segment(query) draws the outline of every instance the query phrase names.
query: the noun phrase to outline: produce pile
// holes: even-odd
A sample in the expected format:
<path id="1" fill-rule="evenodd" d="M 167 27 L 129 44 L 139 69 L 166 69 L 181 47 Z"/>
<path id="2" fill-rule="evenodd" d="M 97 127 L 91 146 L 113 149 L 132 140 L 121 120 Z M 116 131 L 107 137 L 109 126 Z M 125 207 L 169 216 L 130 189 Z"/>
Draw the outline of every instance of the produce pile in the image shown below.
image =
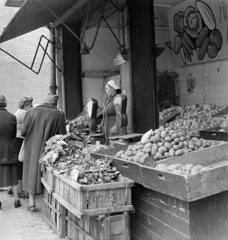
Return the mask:
<path id="1" fill-rule="evenodd" d="M 126 151 L 122 150 L 117 152 L 116 156 L 122 159 L 135 162 L 144 165 L 146 160 L 149 156 L 153 156 L 153 159 L 156 161 L 171 157 L 178 156 L 197 150 L 203 149 L 218 144 L 216 142 L 195 137 L 193 137 L 180 130 L 174 130 L 170 127 L 161 126 L 159 129 L 154 130 L 150 130 L 144 134 L 140 142 L 132 145 L 129 145 Z"/>
<path id="2" fill-rule="evenodd" d="M 215 105 L 209 104 L 205 104 L 201 106 L 192 105 L 194 106 L 179 107 L 178 110 L 180 113 L 173 121 L 165 124 L 164 126 L 176 131 L 180 130 L 192 136 L 199 136 L 199 131 L 202 130 L 213 128 L 219 126 L 222 122 L 222 120 L 217 119 L 213 118 L 213 114 L 214 115 L 223 109 L 225 107 L 216 107 Z"/>
<path id="3" fill-rule="evenodd" d="M 178 106 L 175 106 L 171 107 L 167 109 L 165 109 L 160 112 L 159 113 L 159 121 L 161 121 L 167 118 L 175 111 L 176 111 L 180 112 L 182 108 Z"/>
<path id="4" fill-rule="evenodd" d="M 85 140 L 87 138 L 86 134 L 81 130 L 84 128 L 88 125 L 88 121 L 84 119 L 84 117 L 83 116 L 76 119 L 71 120 L 67 120 L 66 123 L 68 126 L 68 132 L 71 133 L 72 139 L 78 140 L 81 141 Z"/>
<path id="5" fill-rule="evenodd" d="M 207 170 L 210 169 L 210 166 L 195 165 L 195 166 L 192 164 L 188 164 L 184 165 L 179 163 L 170 165 L 168 167 L 166 164 L 160 163 L 162 164 L 158 164 L 155 168 L 156 170 L 163 171 L 171 172 L 175 174 L 180 174 L 185 176 L 188 177 L 188 176 L 197 174 Z"/>
<path id="6" fill-rule="evenodd" d="M 51 167 L 50 166 L 60 174 L 66 178 L 84 185 L 96 184 L 117 182 L 119 173 L 115 167 L 112 167 L 111 161 L 104 159 L 94 159 L 85 155 L 83 151 L 83 147 L 75 141 L 71 139 L 71 134 L 69 133 L 65 135 L 57 135 L 49 139 L 46 143 L 44 151 L 39 161 L 42 169 L 47 166 Z"/>

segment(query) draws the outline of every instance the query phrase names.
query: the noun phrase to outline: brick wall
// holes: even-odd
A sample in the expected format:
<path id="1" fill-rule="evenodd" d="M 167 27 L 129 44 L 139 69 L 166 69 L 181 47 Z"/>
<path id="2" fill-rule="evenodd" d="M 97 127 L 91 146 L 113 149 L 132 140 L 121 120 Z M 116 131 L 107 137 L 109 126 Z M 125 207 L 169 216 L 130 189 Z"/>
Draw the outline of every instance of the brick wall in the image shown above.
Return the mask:
<path id="1" fill-rule="evenodd" d="M 157 69 L 160 71 L 173 71 L 177 72 L 179 76 L 180 90 L 180 101 L 181 105 L 206 104 L 215 104 L 218 106 L 223 106 L 228 105 L 228 60 L 224 59 L 215 61 L 207 62 L 200 64 L 195 64 L 180 68 L 175 67 L 172 56 L 172 52 L 166 47 L 164 53 L 157 58 Z M 166 41 L 170 41 L 169 30 L 165 31 L 156 31 L 156 42 L 164 45 Z M 195 78 L 195 82 L 196 86 L 192 93 L 188 93 L 187 88 L 187 79 L 190 77 Z"/>
<path id="2" fill-rule="evenodd" d="M 33 102 L 34 104 L 41 103 L 44 98 L 49 91 L 50 71 L 50 62 L 47 56 L 45 59 L 43 65 L 39 74 L 38 75 L 34 73 L 0 50 L 0 92 L 6 96 L 8 103 L 7 110 L 13 113 L 17 110 L 18 106 L 19 99 L 23 96 L 32 96 L 34 100 Z M 8 41 L 1 44 L 0 47 L 12 55 L 17 58 L 28 66 L 31 66 L 32 61 L 40 38 L 42 34 L 49 37 L 49 31 L 44 27 L 19 37 L 13 39 Z M 4 4 L 5 0 L 0 0 L 0 34 L 15 14 L 19 8 L 9 7 L 5 7 Z M 38 56 L 35 62 L 34 70 L 37 71 L 40 61 L 42 54 L 40 50 Z M 45 45 L 45 41 L 41 42 Z"/>

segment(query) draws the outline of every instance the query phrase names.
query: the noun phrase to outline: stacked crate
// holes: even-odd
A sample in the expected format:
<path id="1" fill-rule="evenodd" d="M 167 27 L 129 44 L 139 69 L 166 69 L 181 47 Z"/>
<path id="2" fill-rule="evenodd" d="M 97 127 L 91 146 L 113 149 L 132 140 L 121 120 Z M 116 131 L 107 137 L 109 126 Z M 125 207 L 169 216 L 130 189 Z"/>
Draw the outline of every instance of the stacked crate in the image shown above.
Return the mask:
<path id="1" fill-rule="evenodd" d="M 129 212 L 133 211 L 131 191 L 132 186 L 134 186 L 134 182 L 120 175 L 118 181 L 119 182 L 93 185 L 81 185 L 62 176 L 56 171 L 49 167 L 48 167 L 43 170 L 43 175 L 41 180 L 44 186 L 44 194 L 43 217 L 58 235 L 60 238 L 67 237 L 68 239 L 99 240 L 107 240 L 111 239 L 120 240 L 128 240 L 130 237 L 129 231 Z"/>

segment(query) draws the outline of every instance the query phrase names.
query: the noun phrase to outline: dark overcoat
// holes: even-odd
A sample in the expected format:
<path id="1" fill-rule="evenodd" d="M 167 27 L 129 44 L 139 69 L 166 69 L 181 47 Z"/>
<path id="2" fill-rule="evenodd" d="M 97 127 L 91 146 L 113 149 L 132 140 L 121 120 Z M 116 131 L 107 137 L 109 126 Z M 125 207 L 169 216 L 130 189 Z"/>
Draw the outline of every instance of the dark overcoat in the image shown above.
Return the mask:
<path id="1" fill-rule="evenodd" d="M 16 127 L 17 125 L 16 116 L 8 112 L 5 108 L 1 107 L 0 108 L 0 164 L 17 164 L 17 158 L 15 146 L 13 141 L 16 136 Z"/>
<path id="2" fill-rule="evenodd" d="M 43 104 L 36 107 L 30 109 L 26 112 L 22 128 L 22 136 L 25 136 L 24 145 L 25 143 L 25 151 L 23 169 L 23 189 L 28 192 L 34 194 L 38 193 L 42 193 L 41 176 L 41 171 L 39 161 L 40 157 L 43 152 L 46 141 L 53 136 L 59 134 L 66 134 L 65 114 L 61 111 L 49 104 Z"/>

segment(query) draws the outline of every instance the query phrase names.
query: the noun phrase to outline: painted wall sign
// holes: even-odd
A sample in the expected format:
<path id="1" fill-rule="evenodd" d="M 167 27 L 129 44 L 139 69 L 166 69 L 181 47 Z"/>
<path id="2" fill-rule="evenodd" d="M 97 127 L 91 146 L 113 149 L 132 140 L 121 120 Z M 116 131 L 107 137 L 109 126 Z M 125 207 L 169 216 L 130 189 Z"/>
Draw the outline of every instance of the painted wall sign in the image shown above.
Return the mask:
<path id="1" fill-rule="evenodd" d="M 170 34 L 172 45 L 172 49 L 174 61 L 177 66 L 181 66 L 208 61 L 216 60 L 228 57 L 228 1 L 220 0 L 188 0 L 172 8 L 168 9 L 168 14 Z"/>

